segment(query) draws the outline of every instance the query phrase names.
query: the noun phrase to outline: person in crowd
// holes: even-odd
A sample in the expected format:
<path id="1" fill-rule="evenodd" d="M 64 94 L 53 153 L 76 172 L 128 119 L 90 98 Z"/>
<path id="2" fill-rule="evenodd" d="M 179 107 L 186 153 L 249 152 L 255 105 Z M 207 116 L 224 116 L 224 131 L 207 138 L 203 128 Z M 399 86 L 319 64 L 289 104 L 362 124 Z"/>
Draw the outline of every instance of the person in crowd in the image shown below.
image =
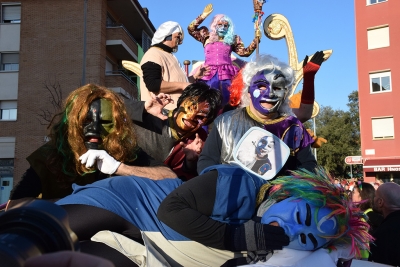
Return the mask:
<path id="1" fill-rule="evenodd" d="M 152 93 L 156 95 L 160 93 L 170 94 L 174 101 L 170 103 L 165 107 L 172 111 L 176 106 L 177 101 L 182 92 L 189 84 L 189 80 L 186 73 L 182 69 L 178 60 L 174 55 L 178 50 L 178 46 L 183 43 L 184 35 L 181 26 L 176 22 L 172 21 L 168 21 L 161 24 L 154 34 L 150 48 L 146 52 L 140 62 L 142 72 L 142 76 L 140 82 L 141 99 L 143 102 L 152 98 Z M 191 82 L 208 74 L 209 68 L 207 67 L 201 67 L 192 77 Z"/>
<path id="2" fill-rule="evenodd" d="M 291 112 L 288 96 L 292 90 L 292 84 L 294 80 L 294 71 L 288 65 L 269 55 L 259 55 L 254 61 L 247 63 L 242 71 L 242 75 L 236 76 L 231 85 L 237 88 L 244 88 L 241 92 L 241 108 L 226 112 L 217 117 L 214 123 L 213 129 L 210 133 L 205 143 L 197 164 L 198 173 L 200 173 L 208 167 L 218 164 L 229 164 L 233 162 L 233 152 L 242 136 L 252 127 L 260 127 L 270 132 L 282 140 L 287 144 L 290 149 L 290 155 L 288 160 L 282 169 L 280 175 L 287 170 L 294 170 L 300 168 L 305 168 L 312 171 L 316 166 L 316 162 L 315 158 L 311 152 L 311 146 L 313 140 L 301 123 Z"/>
<path id="3" fill-rule="evenodd" d="M 370 250 L 371 252 L 368 260 L 380 263 L 395 266 L 400 266 L 400 253 L 399 255 L 400 248 L 399 244 L 400 236 L 400 231 L 399 227 L 400 221 L 400 185 L 392 182 L 388 182 L 380 185 L 376 191 L 373 206 L 373 210 L 382 214 L 384 219 L 378 228 L 372 233 L 375 240 L 371 245 Z"/>
<path id="4" fill-rule="evenodd" d="M 375 189 L 371 184 L 362 182 L 363 181 L 357 181 L 353 189 L 352 194 L 351 193 L 353 202 L 358 203 L 360 208 L 364 213 L 367 217 L 367 221 L 370 227 L 368 232 L 372 233 L 380 224 L 383 219 L 382 215 L 372 210 L 375 193 Z M 362 260 L 368 260 L 369 254 L 368 250 L 362 250 L 360 256 Z"/>
<path id="5" fill-rule="evenodd" d="M 382 184 L 383 184 L 383 181 L 379 179 L 375 179 L 377 180 L 373 183 L 373 185 L 375 189 L 376 191 L 378 187 Z"/>
<path id="6" fill-rule="evenodd" d="M 370 233 L 373 233 L 381 223 L 384 217 L 379 213 L 373 210 L 373 204 L 375 196 L 375 188 L 371 184 L 360 181 L 358 181 L 355 185 L 352 192 L 352 198 L 353 202 L 359 203 L 360 209 L 367 215 L 368 219 L 367 221 L 370 226 Z"/>
<path id="7" fill-rule="evenodd" d="M 258 29 L 258 34 L 247 48 L 244 44 L 239 35 L 236 35 L 234 31 L 234 26 L 231 19 L 228 16 L 221 14 L 216 15 L 213 19 L 211 23 L 210 29 L 204 26 L 199 27 L 202 22 L 212 13 L 213 9 L 212 4 L 208 4 L 199 16 L 189 24 L 188 29 L 189 34 L 203 45 L 204 49 L 205 60 L 204 65 L 210 67 L 210 71 L 208 75 L 203 76 L 201 80 L 205 81 L 210 87 L 220 89 L 223 95 L 223 101 L 222 105 L 224 106 L 228 103 L 230 93 L 228 89 L 231 83 L 232 78 L 238 73 L 239 67 L 233 64 L 231 57 L 231 53 L 234 52 L 240 56 L 244 57 L 248 57 L 253 53 L 261 39 L 261 33 Z"/>
<path id="8" fill-rule="evenodd" d="M 217 90 L 209 90 L 209 86 L 202 82 L 197 82 L 189 85 L 183 90 L 182 95 L 178 98 L 177 107 L 165 116 L 161 113 L 166 104 L 172 101 L 169 95 L 161 94 L 146 101 L 132 103 L 127 106 L 135 127 L 136 131 L 138 145 L 156 160 L 164 162 L 168 166 L 184 181 L 197 176 L 197 164 L 198 156 L 202 150 L 203 144 L 207 137 L 207 133 L 202 127 L 213 122 L 220 108 L 222 99 L 221 93 Z"/>
<path id="9" fill-rule="evenodd" d="M 280 250 L 285 248 L 306 253 L 303 258 L 309 253 L 323 249 L 325 254 L 330 254 L 325 248 L 335 246 L 339 249 L 345 244 L 351 244 L 346 257 L 353 257 L 359 248 L 366 248 L 369 242 L 368 225 L 360 219 L 362 215 L 340 188 L 333 185 L 333 180 L 321 169 L 315 173 L 304 171 L 293 172 L 290 176 L 275 179 L 271 183 L 237 166 L 219 165 L 213 169 L 186 182 L 179 179 L 152 180 L 134 176 L 105 179 L 86 186 L 74 186 L 74 193 L 56 202 L 67 211 L 71 229 L 76 233 L 80 241 L 88 240 L 100 230 L 108 230 L 122 234 L 127 237 L 135 239 L 132 233 L 139 229 L 151 250 L 157 254 L 171 266 L 196 266 L 200 265 L 215 266 L 233 266 L 270 259 L 273 263 L 281 262 L 286 257 L 272 257 L 272 250 L 278 255 Z M 126 251 L 127 247 L 118 250 L 131 257 L 138 251 Z M 96 250 L 97 255 L 104 255 L 100 250 Z M 289 250 L 285 253 L 296 253 Z"/>
<path id="10" fill-rule="evenodd" d="M 37 197 L 48 200 L 61 198 L 72 193 L 72 183 L 83 185 L 114 175 L 134 175 L 147 177 L 153 179 L 160 179 L 177 176 L 170 169 L 160 162 L 156 161 L 148 155 L 137 145 L 136 136 L 132 123 L 127 114 L 122 98 L 114 92 L 106 88 L 93 84 L 87 84 L 71 92 L 66 100 L 62 111 L 54 116 L 51 126 L 50 141 L 39 148 L 26 158 L 30 166 L 24 174 L 21 180 L 12 190 L 7 209 L 20 202 Z"/>

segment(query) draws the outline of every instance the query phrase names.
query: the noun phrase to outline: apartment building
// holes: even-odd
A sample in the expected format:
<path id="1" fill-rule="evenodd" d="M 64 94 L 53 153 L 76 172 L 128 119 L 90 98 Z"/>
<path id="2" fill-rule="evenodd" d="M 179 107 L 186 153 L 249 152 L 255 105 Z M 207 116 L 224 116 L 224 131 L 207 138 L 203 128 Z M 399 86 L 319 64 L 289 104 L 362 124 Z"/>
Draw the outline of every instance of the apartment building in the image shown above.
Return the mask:
<path id="1" fill-rule="evenodd" d="M 400 183 L 400 109 L 398 105 L 400 97 L 400 0 L 355 0 L 355 13 L 358 73 L 361 143 L 364 177 L 366 182 L 373 182 L 378 179 Z"/>
<path id="2" fill-rule="evenodd" d="M 57 109 L 57 104 L 73 90 L 86 83 L 96 83 L 112 89 L 129 98 L 138 97 L 137 77 L 132 73 L 123 69 L 120 61 L 127 60 L 138 62 L 150 45 L 155 29 L 148 17 L 148 11 L 140 5 L 137 0 L 71 0 L 65 1 L 43 0 L 27 0 L 0 2 L 0 182 L 1 186 L 0 203 L 4 203 L 8 198 L 8 193 L 14 184 L 16 184 L 29 166 L 25 158 L 36 149 L 47 141 L 47 126 L 51 116 Z"/>

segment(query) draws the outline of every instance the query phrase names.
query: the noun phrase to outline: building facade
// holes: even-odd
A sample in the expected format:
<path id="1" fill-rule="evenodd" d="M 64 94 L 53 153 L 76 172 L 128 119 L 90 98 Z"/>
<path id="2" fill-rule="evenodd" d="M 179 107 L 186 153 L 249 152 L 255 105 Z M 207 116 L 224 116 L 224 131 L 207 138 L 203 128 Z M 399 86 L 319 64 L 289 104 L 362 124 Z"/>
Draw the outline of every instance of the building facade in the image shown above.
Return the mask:
<path id="1" fill-rule="evenodd" d="M 64 1 L 42 0 L 26 0 L 12 1 L 0 2 L 0 145 L 0 176 L 1 182 L 0 203 L 4 203 L 8 198 L 7 192 L 16 184 L 29 166 L 25 158 L 36 149 L 47 141 L 47 125 L 64 98 L 73 90 L 87 83 L 94 83 L 108 87 L 129 98 L 138 98 L 137 77 L 132 73 L 123 69 L 121 61 L 126 60 L 138 62 L 150 45 L 155 29 L 148 17 L 147 9 L 142 8 L 137 0 L 128 1 L 124 0 L 72 0 Z"/>
<path id="2" fill-rule="evenodd" d="M 359 104 L 360 118 L 361 144 L 363 161 L 364 181 L 373 182 L 377 179 L 400 183 L 400 109 L 397 105 L 400 98 L 400 22 L 399 17 L 400 1 L 394 0 L 355 0 L 355 16 L 356 30 Z"/>

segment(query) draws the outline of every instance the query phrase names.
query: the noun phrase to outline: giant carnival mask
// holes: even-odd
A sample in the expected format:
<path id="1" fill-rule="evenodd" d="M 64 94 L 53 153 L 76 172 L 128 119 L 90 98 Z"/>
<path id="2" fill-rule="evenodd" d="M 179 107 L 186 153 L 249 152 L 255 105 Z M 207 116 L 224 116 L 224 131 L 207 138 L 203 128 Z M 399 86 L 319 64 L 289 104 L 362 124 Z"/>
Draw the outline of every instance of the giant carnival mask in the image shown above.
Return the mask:
<path id="1" fill-rule="evenodd" d="M 218 35 L 218 36 L 223 37 L 227 34 L 229 27 L 230 26 L 228 21 L 221 19 L 223 20 L 218 21 L 217 25 L 216 26 L 216 31 Z"/>
<path id="2" fill-rule="evenodd" d="M 332 210 L 326 207 L 318 208 L 303 199 L 298 199 L 290 197 L 272 205 L 263 215 L 261 221 L 264 224 L 269 224 L 282 227 L 290 238 L 290 242 L 288 248 L 299 250 L 315 250 L 323 246 L 331 240 L 325 236 L 334 236 L 338 231 L 338 224 L 335 217 L 331 217 Z"/>
<path id="3" fill-rule="evenodd" d="M 83 132 L 85 139 L 85 145 L 87 149 L 101 149 L 103 140 L 112 130 L 114 126 L 112 112 L 112 105 L 110 101 L 105 99 L 95 99 L 91 103 L 83 125 Z"/>
<path id="4" fill-rule="evenodd" d="M 251 99 L 253 106 L 259 113 L 263 115 L 267 115 L 278 112 L 280 106 L 285 99 L 288 90 L 285 85 L 286 83 L 284 75 L 278 70 L 268 71 L 270 70 L 264 70 L 257 73 L 252 79 L 249 87 L 249 91 Z"/>
<path id="5" fill-rule="evenodd" d="M 206 124 L 208 120 L 208 115 L 210 111 L 208 103 L 204 101 L 199 103 L 196 98 L 189 98 L 185 100 L 180 105 L 176 114 L 176 124 L 180 131 L 185 132 L 193 132 L 197 130 L 202 126 Z"/>

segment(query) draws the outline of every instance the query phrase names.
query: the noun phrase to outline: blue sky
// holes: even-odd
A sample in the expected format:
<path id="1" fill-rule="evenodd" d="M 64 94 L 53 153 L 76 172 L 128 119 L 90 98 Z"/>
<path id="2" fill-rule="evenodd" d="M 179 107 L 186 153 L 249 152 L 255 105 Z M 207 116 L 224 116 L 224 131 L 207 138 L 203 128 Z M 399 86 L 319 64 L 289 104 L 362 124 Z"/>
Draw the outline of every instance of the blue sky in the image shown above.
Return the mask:
<path id="1" fill-rule="evenodd" d="M 330 106 L 335 109 L 347 110 L 348 96 L 352 91 L 357 90 L 356 46 L 355 39 L 354 0 L 331 1 L 323 0 L 267 0 L 263 7 L 264 14 L 263 21 L 269 14 L 278 13 L 284 15 L 289 21 L 295 39 L 299 62 L 307 56 L 319 50 L 333 49 L 333 53 L 329 59 L 322 64 L 315 81 L 316 101 L 322 106 Z M 254 14 L 252 0 L 216 0 L 212 2 L 200 0 L 195 1 L 177 0 L 162 1 L 158 0 L 138 0 L 141 5 L 149 9 L 149 17 L 156 28 L 162 23 L 169 20 L 177 21 L 185 29 L 185 38 L 176 55 L 181 64 L 185 60 L 204 60 L 202 45 L 188 34 L 186 29 L 188 24 L 199 15 L 207 4 L 212 3 L 215 11 L 201 24 L 208 27 L 213 16 L 217 14 L 225 14 L 231 18 L 235 27 L 235 33 L 241 37 L 247 47 L 254 37 L 254 31 L 252 19 Z M 259 50 L 263 54 L 271 54 L 283 61 L 288 62 L 288 54 L 285 40 L 270 40 L 263 34 Z M 301 88 L 301 82 L 296 90 Z M 251 58 L 241 58 L 247 60 Z"/>

